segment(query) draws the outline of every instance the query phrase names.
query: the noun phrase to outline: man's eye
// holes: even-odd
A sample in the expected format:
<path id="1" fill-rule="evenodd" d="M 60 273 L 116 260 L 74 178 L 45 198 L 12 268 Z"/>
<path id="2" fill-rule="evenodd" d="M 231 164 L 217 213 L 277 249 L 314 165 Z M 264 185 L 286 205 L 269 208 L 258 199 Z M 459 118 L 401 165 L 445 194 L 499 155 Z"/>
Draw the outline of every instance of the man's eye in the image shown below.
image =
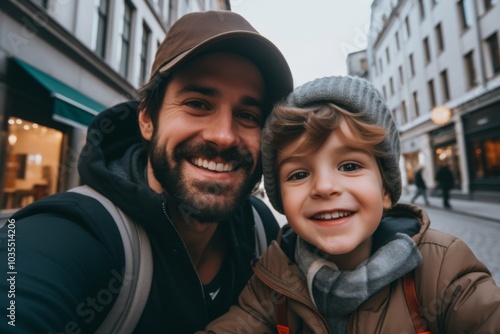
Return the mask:
<path id="1" fill-rule="evenodd" d="M 250 112 L 240 112 L 239 114 L 238 112 L 238 117 L 245 120 L 256 124 L 260 124 L 260 118 L 255 115 L 254 113 Z"/>
<path id="2" fill-rule="evenodd" d="M 341 166 L 340 166 L 339 170 L 342 171 L 348 172 L 351 171 L 355 171 L 361 168 L 362 167 L 358 164 L 354 163 L 346 163 Z"/>
<path id="3" fill-rule="evenodd" d="M 309 173 L 302 171 L 295 173 L 291 175 L 288 179 L 289 180 L 300 180 L 306 178 L 309 174 Z"/>
<path id="4" fill-rule="evenodd" d="M 185 104 L 190 107 L 198 109 L 208 109 L 208 105 L 205 103 L 201 101 L 195 100 L 190 100 L 192 101 L 187 101 Z"/>

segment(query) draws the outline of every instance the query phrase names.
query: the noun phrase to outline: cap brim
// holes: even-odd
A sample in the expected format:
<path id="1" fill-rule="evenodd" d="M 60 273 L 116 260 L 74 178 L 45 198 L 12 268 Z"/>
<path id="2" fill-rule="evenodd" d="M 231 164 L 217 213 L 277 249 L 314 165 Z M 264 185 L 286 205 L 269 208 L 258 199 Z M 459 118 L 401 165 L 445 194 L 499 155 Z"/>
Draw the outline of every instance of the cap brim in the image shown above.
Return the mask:
<path id="1" fill-rule="evenodd" d="M 166 73 L 174 70 L 182 64 L 196 56 L 204 53 L 213 51 L 230 52 L 239 54 L 255 63 L 262 73 L 271 101 L 275 101 L 292 91 L 293 87 L 293 78 L 289 67 L 284 57 L 278 48 L 260 34 L 247 31 L 232 31 L 232 32 L 220 34 L 213 37 L 178 55 L 167 63 L 160 67 L 159 72 Z"/>

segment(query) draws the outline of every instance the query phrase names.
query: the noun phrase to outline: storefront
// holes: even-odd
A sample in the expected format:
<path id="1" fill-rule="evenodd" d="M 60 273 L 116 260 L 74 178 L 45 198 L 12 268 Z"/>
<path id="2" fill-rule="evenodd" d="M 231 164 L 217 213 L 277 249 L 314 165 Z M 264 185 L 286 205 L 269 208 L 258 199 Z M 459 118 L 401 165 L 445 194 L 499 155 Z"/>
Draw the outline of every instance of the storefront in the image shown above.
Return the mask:
<path id="1" fill-rule="evenodd" d="M 104 107 L 70 87 L 47 74 L 16 58 L 10 58 L 7 70 L 7 83 L 8 91 L 5 108 L 6 112 L 3 128 L 7 136 L 7 142 L 2 154 L 5 164 L 0 167 L 0 175 L 3 182 L 0 205 L 0 211 L 18 209 L 36 200 L 68 188 L 68 178 L 72 177 L 64 167 L 68 158 L 68 152 L 74 151 L 75 143 L 75 132 L 81 133 L 95 115 L 105 108 Z M 77 174 L 76 167 L 70 173 Z"/>
<path id="2" fill-rule="evenodd" d="M 468 162 L 470 173 L 470 186 L 472 191 L 493 191 L 500 192 L 500 102 L 496 102 L 478 110 L 467 114 L 463 116 L 464 131 L 468 157 Z"/>

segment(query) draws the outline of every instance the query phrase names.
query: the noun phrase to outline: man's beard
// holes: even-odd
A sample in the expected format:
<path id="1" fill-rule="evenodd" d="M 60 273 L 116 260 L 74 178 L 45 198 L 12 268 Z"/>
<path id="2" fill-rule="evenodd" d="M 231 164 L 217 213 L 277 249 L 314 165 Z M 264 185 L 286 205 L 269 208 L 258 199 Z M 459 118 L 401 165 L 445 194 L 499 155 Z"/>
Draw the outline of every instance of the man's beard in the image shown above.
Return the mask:
<path id="1" fill-rule="evenodd" d="M 148 153 L 154 176 L 170 198 L 175 200 L 181 214 L 187 222 L 191 219 L 204 223 L 216 223 L 230 218 L 250 193 L 262 174 L 260 160 L 255 171 L 251 173 L 254 163 L 251 153 L 247 152 L 241 152 L 235 147 L 223 151 L 219 151 L 209 144 L 189 145 L 185 142 L 176 147 L 170 160 L 167 155 L 165 147 L 158 144 L 156 132 L 149 145 Z M 238 169 L 245 171 L 245 176 L 240 184 L 214 182 L 197 180 L 193 182 L 186 180 L 181 170 L 182 164 L 190 163 L 190 157 L 202 157 L 207 160 L 213 160 L 218 157 L 227 162 L 237 162 L 239 165 Z"/>

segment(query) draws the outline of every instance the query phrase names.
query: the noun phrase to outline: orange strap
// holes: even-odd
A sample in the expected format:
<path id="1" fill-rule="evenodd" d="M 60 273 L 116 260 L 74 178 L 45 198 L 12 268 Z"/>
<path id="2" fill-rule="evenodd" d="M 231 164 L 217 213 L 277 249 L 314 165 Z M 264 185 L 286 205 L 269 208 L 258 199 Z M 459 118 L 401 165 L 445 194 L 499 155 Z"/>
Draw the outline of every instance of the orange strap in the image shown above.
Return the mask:
<path id="1" fill-rule="evenodd" d="M 277 318 L 278 322 L 277 327 L 278 334 L 290 334 L 290 330 L 288 326 L 287 309 L 287 297 L 283 295 L 282 295 L 275 299 L 278 301 L 277 306 Z"/>
<path id="2" fill-rule="evenodd" d="M 430 330 L 428 329 L 426 321 L 421 314 L 420 309 L 419 303 L 416 292 L 414 274 L 414 270 L 403 277 L 403 284 L 405 297 L 408 309 L 413 322 L 414 329 L 417 334 L 431 334 Z"/>

